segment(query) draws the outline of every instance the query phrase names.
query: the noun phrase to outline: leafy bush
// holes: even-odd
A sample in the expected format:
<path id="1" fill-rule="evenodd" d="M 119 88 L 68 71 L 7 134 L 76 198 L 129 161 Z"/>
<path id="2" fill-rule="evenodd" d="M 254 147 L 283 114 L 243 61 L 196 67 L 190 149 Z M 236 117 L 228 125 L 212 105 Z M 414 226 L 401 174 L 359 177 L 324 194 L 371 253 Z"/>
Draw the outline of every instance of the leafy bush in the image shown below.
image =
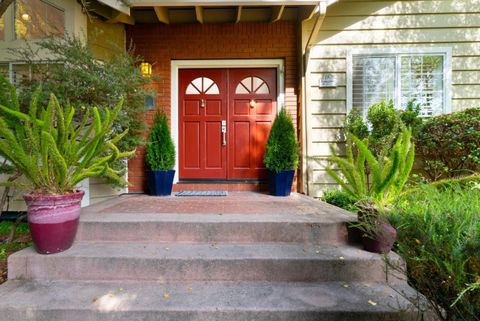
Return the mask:
<path id="1" fill-rule="evenodd" d="M 442 115 L 431 118 L 422 126 L 417 136 L 417 141 L 418 151 L 423 163 L 423 169 L 430 179 L 435 181 L 444 178 L 448 178 L 468 174 L 473 171 L 480 171 L 480 108 L 467 109 L 467 110 L 446 115 Z"/>
<path id="2" fill-rule="evenodd" d="M 294 170 L 298 168 L 299 156 L 299 147 L 296 138 L 295 131 L 292 120 L 285 109 L 282 109 L 277 115 L 273 123 L 266 146 L 266 151 L 264 161 L 267 169 L 277 173 L 286 170 Z"/>
<path id="3" fill-rule="evenodd" d="M 349 211 L 356 212 L 357 210 L 355 203 L 359 200 L 344 191 L 335 189 L 331 189 L 326 191 L 325 191 L 322 197 L 322 200 L 329 204 L 336 206 Z"/>
<path id="4" fill-rule="evenodd" d="M 19 98 L 22 110 L 26 110 L 34 92 L 41 83 L 42 91 L 38 99 L 41 104 L 47 104 L 50 98 L 50 93 L 54 93 L 61 105 L 85 106 L 85 109 L 77 110 L 76 116 L 79 121 L 88 110 L 92 114 L 94 106 L 98 108 L 101 114 L 104 109 L 113 108 L 122 96 L 124 100 L 124 105 L 117 117 L 112 130 L 118 134 L 128 128 L 130 132 L 118 143 L 118 147 L 123 150 L 131 150 L 143 144 L 144 124 L 143 116 L 144 108 L 144 98 L 147 92 L 146 88 L 152 79 L 142 77 L 138 66 L 142 59 L 134 55 L 131 49 L 126 52 L 124 48 L 119 48 L 110 61 L 99 61 L 80 37 L 68 36 L 64 38 L 48 38 L 35 42 L 35 48 L 29 46 L 16 49 L 12 49 L 12 54 L 19 60 L 27 62 L 33 76 L 31 80 L 23 80 L 18 83 Z"/>
<path id="5" fill-rule="evenodd" d="M 121 109 L 123 100 L 119 102 L 113 111 L 103 108 L 103 118 L 96 107 L 92 108 L 93 120 L 88 110 L 77 127 L 74 120 L 76 110 L 70 105 L 62 107 L 53 93 L 46 107 L 39 107 L 38 101 L 41 91 L 40 87 L 33 95 L 27 113 L 21 112 L 16 93 L 15 88 L 3 79 L 1 83 L 9 89 L 8 94 L 12 101 L 8 106 L 0 105 L 0 155 L 9 161 L 32 184 L 27 188 L 34 193 L 43 194 L 64 194 L 73 191 L 78 183 L 87 178 L 104 176 L 121 183 L 127 184 L 111 166 L 117 160 L 132 156 L 135 152 L 120 152 L 116 145 L 127 133 L 128 129 L 121 133 L 112 136 L 112 130 L 117 116 Z"/>
<path id="6" fill-rule="evenodd" d="M 480 189 L 472 185 L 464 187 L 454 184 L 440 188 L 429 185 L 422 185 L 413 192 L 406 194 L 398 200 L 390 214 L 391 220 L 398 230 L 398 243 L 397 252 L 406 260 L 409 279 L 413 286 L 426 296 L 429 301 L 436 306 L 440 318 L 445 321 L 470 320 L 479 320 L 480 312 Z M 446 310 L 446 317 L 442 317 L 440 312 L 442 308 Z"/>
<path id="7" fill-rule="evenodd" d="M 170 170 L 174 168 L 175 164 L 175 149 L 168 124 L 168 120 L 167 115 L 163 112 L 158 112 L 155 116 L 153 125 L 149 137 L 146 148 L 146 160 L 148 167 L 152 170 Z"/>
<path id="8" fill-rule="evenodd" d="M 347 117 L 345 124 L 345 128 L 346 132 L 355 136 L 361 139 L 367 138 L 370 150 L 377 156 L 388 154 L 401 132 L 403 128 L 410 128 L 414 136 L 418 132 L 418 127 L 422 124 L 422 120 L 419 116 L 420 112 L 420 105 L 413 100 L 409 102 L 404 110 L 395 109 L 393 101 L 388 102 L 382 101 L 368 108 L 366 120 L 364 118 L 360 110 L 356 109 L 352 110 Z"/>
<path id="9" fill-rule="evenodd" d="M 353 135 L 358 138 L 362 140 L 369 137 L 370 133 L 368 126 L 364 120 L 361 110 L 357 109 L 352 109 L 350 113 L 346 116 L 345 126 L 346 132 Z"/>
<path id="10" fill-rule="evenodd" d="M 333 168 L 326 168 L 327 173 L 341 186 L 343 190 L 356 199 L 370 199 L 381 204 L 390 202 L 401 193 L 406 183 L 413 166 L 415 151 L 414 145 L 411 141 L 411 132 L 407 129 L 403 129 L 402 133 L 397 139 L 393 147 L 390 151 L 388 157 L 376 157 L 369 148 L 367 143 L 352 135 L 349 135 L 346 148 L 347 152 L 346 159 L 339 156 L 332 156 L 327 159 L 331 164 L 336 164 L 340 171 L 340 175 Z M 371 175 L 371 183 L 369 180 Z"/>

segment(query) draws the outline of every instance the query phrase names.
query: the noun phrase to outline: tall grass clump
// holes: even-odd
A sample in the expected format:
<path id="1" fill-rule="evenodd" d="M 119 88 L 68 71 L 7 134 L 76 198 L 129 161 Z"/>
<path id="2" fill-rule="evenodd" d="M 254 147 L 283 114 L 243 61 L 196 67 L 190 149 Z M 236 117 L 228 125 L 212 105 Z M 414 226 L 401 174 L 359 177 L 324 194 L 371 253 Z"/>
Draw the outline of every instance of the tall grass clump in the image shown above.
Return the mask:
<path id="1" fill-rule="evenodd" d="M 394 225 L 398 229 L 397 252 L 406 260 L 409 279 L 413 286 L 427 297 L 431 304 L 435 307 L 440 318 L 446 321 L 480 320 L 480 188 L 476 185 L 461 186 L 457 184 L 440 186 L 422 185 L 399 199 L 391 213 L 391 219 Z"/>

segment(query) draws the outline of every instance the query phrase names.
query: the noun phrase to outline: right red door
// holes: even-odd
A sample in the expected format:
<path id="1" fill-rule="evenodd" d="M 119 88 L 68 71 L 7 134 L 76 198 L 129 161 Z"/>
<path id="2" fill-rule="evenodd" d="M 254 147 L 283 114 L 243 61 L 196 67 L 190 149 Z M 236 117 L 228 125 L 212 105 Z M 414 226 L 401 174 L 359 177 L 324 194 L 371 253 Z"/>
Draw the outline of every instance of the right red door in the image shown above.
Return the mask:
<path id="1" fill-rule="evenodd" d="M 277 112 L 276 98 L 277 94 L 276 69 L 229 69 L 229 74 L 228 135 L 228 169 L 227 178 L 232 179 L 266 179 L 267 171 L 263 162 L 267 140 L 274 119 Z"/>

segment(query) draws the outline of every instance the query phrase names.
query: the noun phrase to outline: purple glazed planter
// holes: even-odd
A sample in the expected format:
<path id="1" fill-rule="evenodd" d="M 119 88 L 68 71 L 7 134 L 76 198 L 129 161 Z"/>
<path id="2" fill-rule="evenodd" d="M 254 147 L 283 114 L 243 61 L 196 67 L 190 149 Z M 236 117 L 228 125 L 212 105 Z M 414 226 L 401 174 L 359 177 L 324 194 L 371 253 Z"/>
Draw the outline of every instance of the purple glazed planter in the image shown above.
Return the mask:
<path id="1" fill-rule="evenodd" d="M 28 221 L 34 246 L 37 252 L 41 254 L 51 254 L 64 251 L 71 247 L 75 238 L 77 230 L 81 206 L 81 201 L 84 194 L 83 190 L 69 194 L 63 195 L 51 195 L 25 194 L 24 196 L 28 209 Z"/>
<path id="2" fill-rule="evenodd" d="M 396 229 L 387 221 L 379 221 L 375 223 L 378 223 L 377 230 L 374 235 L 370 237 L 366 236 L 362 236 L 362 242 L 365 250 L 369 251 L 374 253 L 385 254 L 390 252 L 393 246 L 396 239 L 397 233 Z"/>

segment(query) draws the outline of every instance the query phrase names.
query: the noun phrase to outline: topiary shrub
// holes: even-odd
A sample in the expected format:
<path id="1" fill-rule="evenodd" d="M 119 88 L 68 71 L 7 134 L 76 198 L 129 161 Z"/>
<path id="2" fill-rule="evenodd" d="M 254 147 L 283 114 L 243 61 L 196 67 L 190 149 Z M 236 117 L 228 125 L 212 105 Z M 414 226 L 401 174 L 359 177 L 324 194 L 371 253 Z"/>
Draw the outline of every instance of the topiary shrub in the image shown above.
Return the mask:
<path id="1" fill-rule="evenodd" d="M 463 175 L 480 170 L 480 108 L 467 109 L 467 110 L 446 115 L 442 115 L 431 118 L 423 124 L 417 135 L 417 150 L 423 163 L 423 169 L 430 179 L 435 181 L 441 179 L 454 177 Z"/>
<path id="2" fill-rule="evenodd" d="M 149 137 L 146 148 L 146 160 L 148 167 L 152 170 L 172 170 L 175 165 L 175 149 L 170 132 L 167 115 L 163 111 L 155 114 L 154 122 Z"/>
<path id="3" fill-rule="evenodd" d="M 295 131 L 291 117 L 288 114 L 284 108 L 277 115 L 272 126 L 266 146 L 266 151 L 264 161 L 266 168 L 273 172 L 278 173 L 284 170 L 294 170 L 298 168 L 299 156 L 299 147 L 296 138 Z"/>

